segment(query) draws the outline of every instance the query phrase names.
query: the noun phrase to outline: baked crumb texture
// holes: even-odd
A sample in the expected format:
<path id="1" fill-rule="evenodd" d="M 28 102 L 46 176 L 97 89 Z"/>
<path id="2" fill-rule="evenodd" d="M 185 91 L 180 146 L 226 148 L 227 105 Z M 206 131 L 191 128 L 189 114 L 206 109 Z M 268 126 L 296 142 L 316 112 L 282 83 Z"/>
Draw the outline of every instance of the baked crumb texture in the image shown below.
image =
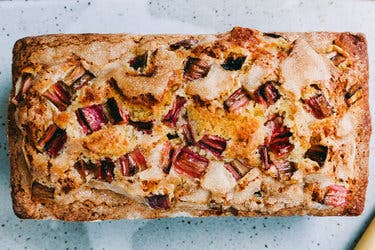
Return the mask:
<path id="1" fill-rule="evenodd" d="M 213 35 L 143 35 L 113 34 L 50 35 L 24 38 L 16 42 L 13 53 L 13 88 L 10 95 L 8 133 L 10 153 L 12 194 L 15 213 L 21 218 L 56 219 L 71 221 L 173 217 L 178 216 L 220 216 L 359 215 L 363 211 L 368 177 L 369 140 L 371 129 L 368 101 L 368 64 L 366 39 L 363 34 L 319 32 L 305 33 L 263 33 L 252 29 L 236 27 L 229 32 Z"/>

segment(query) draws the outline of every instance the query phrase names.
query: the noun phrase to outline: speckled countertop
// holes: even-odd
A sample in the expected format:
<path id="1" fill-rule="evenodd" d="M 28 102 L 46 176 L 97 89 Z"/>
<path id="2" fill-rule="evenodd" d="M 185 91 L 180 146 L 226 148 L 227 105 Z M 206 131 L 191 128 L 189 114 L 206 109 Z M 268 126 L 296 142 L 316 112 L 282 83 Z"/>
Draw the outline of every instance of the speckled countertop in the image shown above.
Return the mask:
<path id="1" fill-rule="evenodd" d="M 340 31 L 358 31 L 366 34 L 369 44 L 371 80 L 374 79 L 375 51 L 375 1 L 301 1 L 293 0 L 251 1 L 217 0 L 211 1 L 195 0 L 126 1 L 114 0 L 68 1 L 50 0 L 21 1 L 0 1 L 0 178 L 0 249 L 199 249 L 351 249 L 375 212 L 374 149 L 374 142 L 371 143 L 370 178 L 365 212 L 362 216 L 350 218 L 326 218 L 304 217 L 274 218 L 182 218 L 151 220 L 117 221 L 94 223 L 66 223 L 55 221 L 42 221 L 20 220 L 12 212 L 9 185 L 9 170 L 6 135 L 6 122 L 7 102 L 11 84 L 11 52 L 14 42 L 21 37 L 47 33 L 78 33 L 89 32 L 112 33 L 126 32 L 137 33 L 208 33 L 225 31 L 236 25 L 255 28 L 265 31 L 310 31 L 317 30 Z M 370 99 L 373 99 L 375 85 L 371 82 Z M 371 113 L 374 118 L 375 103 L 371 100 Z"/>

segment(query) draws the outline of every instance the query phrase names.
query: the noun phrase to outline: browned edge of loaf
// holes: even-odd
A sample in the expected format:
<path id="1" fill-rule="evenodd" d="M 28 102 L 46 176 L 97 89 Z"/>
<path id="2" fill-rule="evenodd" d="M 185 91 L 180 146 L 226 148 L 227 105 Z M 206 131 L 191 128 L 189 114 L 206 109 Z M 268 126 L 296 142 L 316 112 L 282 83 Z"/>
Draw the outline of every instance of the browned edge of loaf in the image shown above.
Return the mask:
<path id="1" fill-rule="evenodd" d="M 358 182 L 349 199 L 350 206 L 347 209 L 347 215 L 361 215 L 365 207 L 366 193 L 368 182 L 369 156 L 370 147 L 369 146 L 372 128 L 369 101 L 369 67 L 367 47 L 367 42 L 364 34 L 359 34 L 355 35 L 349 34 L 348 36 L 343 38 L 343 46 L 348 48 L 347 51 L 351 54 L 355 54 L 361 58 L 361 64 L 363 68 L 361 73 L 363 74 L 364 80 L 361 84 L 363 90 L 364 98 L 361 121 L 360 125 L 356 129 L 359 140 L 357 144 L 357 148 L 355 160 L 355 164 L 359 167 L 360 173 Z"/>
<path id="2" fill-rule="evenodd" d="M 364 34 L 359 34 L 343 33 L 341 39 L 342 43 L 341 46 L 350 53 L 351 56 L 359 57 L 361 68 L 361 73 L 364 78 L 361 84 L 363 91 L 363 98 L 364 98 L 361 117 L 358 117 L 361 122 L 356 128 L 356 133 L 358 134 L 357 143 L 357 147 L 355 159 L 355 165 L 359 166 L 360 177 L 351 193 L 349 197 L 349 207 L 346 208 L 345 215 L 358 215 L 362 214 L 365 205 L 366 193 L 368 182 L 369 154 L 369 146 L 372 129 L 369 102 L 369 68 L 367 48 L 367 42 Z"/>
<path id="3" fill-rule="evenodd" d="M 88 201 L 78 201 L 67 206 L 63 206 L 50 202 L 37 201 L 32 199 L 31 190 L 32 181 L 22 150 L 22 134 L 15 122 L 15 115 L 16 107 L 11 101 L 15 93 L 15 83 L 22 69 L 30 65 L 28 59 L 32 52 L 45 46 L 53 47 L 64 46 L 73 43 L 83 46 L 94 41 L 105 41 L 115 43 L 121 39 L 121 35 L 85 34 L 77 35 L 77 34 L 48 35 L 24 38 L 17 41 L 14 46 L 13 51 L 12 79 L 13 83 L 9 99 L 7 133 L 9 143 L 11 190 L 14 212 L 19 218 L 46 219 L 59 219 L 69 221 L 85 221 L 128 218 L 129 209 L 138 211 L 141 218 L 147 219 L 167 217 L 157 211 L 152 210 L 125 197 L 110 191 L 94 190 L 92 201 L 97 196 L 105 194 L 113 200 L 113 204 L 102 203 L 98 205 Z M 241 212 L 223 211 L 219 213 L 215 210 L 197 211 L 187 207 L 185 211 L 194 216 L 215 216 L 219 215 L 254 216 L 286 216 L 299 215 L 332 216 L 344 215 L 349 216 L 360 215 L 364 209 L 368 176 L 369 143 L 371 132 L 371 122 L 368 99 L 369 94 L 368 75 L 368 66 L 367 43 L 364 34 L 346 32 L 342 33 L 322 32 L 314 32 L 310 33 L 278 33 L 282 35 L 303 37 L 309 34 L 332 35 L 341 41 L 340 46 L 351 54 L 355 63 L 361 65 L 358 73 L 364 75 L 361 84 L 364 98 L 362 112 L 358 118 L 362 122 L 355 128 L 358 135 L 355 163 L 359 167 L 360 177 L 352 188 L 348 201 L 348 205 L 343 208 L 337 208 L 328 210 L 308 209 L 301 206 L 281 209 L 275 213 L 262 213 L 253 211 L 247 212 Z"/>

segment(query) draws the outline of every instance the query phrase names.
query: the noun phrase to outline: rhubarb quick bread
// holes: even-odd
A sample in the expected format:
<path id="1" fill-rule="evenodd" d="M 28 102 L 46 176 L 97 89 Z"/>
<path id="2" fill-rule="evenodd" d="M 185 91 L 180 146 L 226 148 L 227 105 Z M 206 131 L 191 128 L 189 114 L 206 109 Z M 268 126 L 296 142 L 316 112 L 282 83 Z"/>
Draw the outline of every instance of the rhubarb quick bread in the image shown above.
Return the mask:
<path id="1" fill-rule="evenodd" d="M 366 39 L 363 34 L 322 32 L 300 33 L 262 33 L 253 29 L 236 27 L 229 32 L 212 35 L 146 35 L 112 34 L 49 35 L 23 38 L 15 43 L 13 54 L 13 88 L 10 95 L 8 132 L 10 156 L 12 196 L 15 213 L 21 218 L 56 219 L 75 221 L 193 216 L 220 216 L 359 215 L 363 211 L 368 177 L 369 138 L 371 130 L 368 100 L 368 64 Z"/>

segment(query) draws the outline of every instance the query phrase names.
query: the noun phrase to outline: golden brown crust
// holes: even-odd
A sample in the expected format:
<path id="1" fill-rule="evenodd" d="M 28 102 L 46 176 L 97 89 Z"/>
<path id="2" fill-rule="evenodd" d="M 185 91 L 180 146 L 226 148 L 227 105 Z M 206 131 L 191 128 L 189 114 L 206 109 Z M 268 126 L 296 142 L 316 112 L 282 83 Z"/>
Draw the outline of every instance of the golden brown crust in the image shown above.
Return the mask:
<path id="1" fill-rule="evenodd" d="M 349 52 L 354 58 L 358 58 L 358 70 L 363 77 L 361 80 L 361 85 L 363 89 L 363 99 L 365 100 L 358 115 L 358 122 L 356 129 L 358 150 L 355 159 L 355 165 L 357 165 L 360 173 L 357 185 L 355 185 L 356 189 L 351 194 L 349 198 L 349 206 L 345 212 L 349 215 L 358 215 L 362 213 L 364 209 L 366 193 L 366 189 L 368 184 L 368 169 L 369 147 L 370 137 L 372 129 L 371 124 L 371 120 L 369 104 L 369 80 L 367 47 L 367 43 L 364 34 L 360 34 L 345 33 L 340 35 L 337 41 L 338 45 Z"/>
<path id="2" fill-rule="evenodd" d="M 303 204 L 297 205 L 268 212 L 263 210 L 246 211 L 232 207 L 220 208 L 213 207 L 201 210 L 182 205 L 172 210 L 154 210 L 126 196 L 104 188 L 85 186 L 80 188 L 80 192 L 86 192 L 86 199 L 81 198 L 68 203 L 51 199 L 33 199 L 31 190 L 35 180 L 38 175 L 30 173 L 30 169 L 27 165 L 27 159 L 21 146 L 24 142 L 23 133 L 17 125 L 16 117 L 17 107 L 12 101 L 16 90 L 15 84 L 25 68 L 30 67 L 35 67 L 35 51 L 45 56 L 40 59 L 39 64 L 49 65 L 51 58 L 56 64 L 64 62 L 64 55 L 68 53 L 76 55 L 81 58 L 84 53 L 93 53 L 88 47 L 94 43 L 105 43 L 105 45 L 97 45 L 99 49 L 108 48 L 102 55 L 89 57 L 91 61 L 85 62 L 91 65 L 91 70 L 99 72 L 103 70 L 100 65 L 108 64 L 120 57 L 126 56 L 126 50 L 135 45 L 143 48 L 154 47 L 169 41 L 175 42 L 191 36 L 144 36 L 87 34 L 77 35 L 51 35 L 35 37 L 27 37 L 16 42 L 13 52 L 13 86 L 10 96 L 8 112 L 8 133 L 11 173 L 11 180 L 13 207 L 16 215 L 22 218 L 29 218 L 40 219 L 47 218 L 74 221 L 81 221 L 128 218 L 154 218 L 180 216 L 210 216 L 225 215 L 248 216 L 275 216 L 308 215 L 326 216 L 333 215 L 360 215 L 364 208 L 368 176 L 368 169 L 369 143 L 371 131 L 371 125 L 368 100 L 368 68 L 367 45 L 364 34 L 322 32 L 316 33 L 278 33 L 291 42 L 299 38 L 304 38 L 317 52 L 333 41 L 340 47 L 350 54 L 359 83 L 362 88 L 362 101 L 354 109 L 353 116 L 357 121 L 355 125 L 355 135 L 356 148 L 354 162 L 356 177 L 349 180 L 350 191 L 346 206 L 327 209 L 322 209 L 307 207 Z M 235 28 L 232 32 L 218 35 L 224 42 L 219 46 L 228 46 L 227 42 L 245 47 L 259 42 L 258 31 L 240 28 Z M 167 81 L 151 99 L 159 101 L 165 96 L 165 88 L 170 85 Z M 119 81 L 119 88 L 128 88 L 128 83 Z M 130 94 L 129 99 L 143 94 L 137 91 L 134 95 Z M 155 82 L 143 82 L 149 87 Z M 206 36 L 195 36 L 203 40 Z M 112 44 L 114 49 L 110 50 Z M 176 68 L 175 73 L 180 69 Z"/>
<path id="3" fill-rule="evenodd" d="M 16 215 L 21 218 L 33 218 L 33 211 L 35 208 L 35 203 L 31 199 L 31 194 L 30 190 L 31 186 L 30 175 L 26 167 L 26 164 L 21 148 L 16 145 L 22 141 L 20 137 L 19 128 L 15 125 L 14 114 L 15 110 L 15 106 L 10 104 L 8 108 L 8 114 L 13 114 L 8 116 L 8 134 L 9 148 L 11 171 L 11 188 L 12 192 L 13 208 Z M 12 89 L 11 97 L 14 95 L 14 89 Z"/>
<path id="4" fill-rule="evenodd" d="M 349 200 L 351 206 L 347 212 L 350 215 L 358 215 L 362 213 L 364 209 L 366 193 L 366 189 L 368 184 L 368 169 L 369 147 L 370 137 L 372 129 L 371 124 L 371 119 L 369 103 L 369 72 L 367 48 L 367 42 L 364 34 L 343 33 L 338 39 L 338 44 L 348 51 L 351 55 L 360 59 L 359 67 L 361 74 L 363 77 L 361 86 L 364 90 L 364 99 L 363 106 L 361 108 L 360 121 L 356 129 L 359 138 L 358 143 L 359 150 L 357 151 L 355 164 L 359 166 L 360 176 L 358 181 L 357 188 L 352 194 Z"/>

